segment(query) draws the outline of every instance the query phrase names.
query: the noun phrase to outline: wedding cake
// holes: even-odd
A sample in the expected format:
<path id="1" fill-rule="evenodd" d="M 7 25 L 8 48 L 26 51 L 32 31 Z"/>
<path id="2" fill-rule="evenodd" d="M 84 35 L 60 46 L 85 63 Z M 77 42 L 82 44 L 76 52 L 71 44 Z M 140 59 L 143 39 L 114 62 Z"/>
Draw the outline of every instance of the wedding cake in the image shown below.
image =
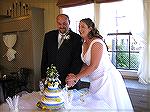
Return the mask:
<path id="1" fill-rule="evenodd" d="M 57 71 L 55 66 L 51 65 L 51 68 L 48 67 L 47 70 L 47 76 L 45 81 L 45 85 L 48 85 L 46 86 L 48 87 L 44 88 L 43 93 L 43 95 L 41 99 L 37 104 L 37 106 L 43 109 L 60 109 L 64 107 L 64 100 L 62 96 L 62 89 L 59 88 L 59 84 L 61 84 L 61 82 L 58 78 L 59 75 Z"/>

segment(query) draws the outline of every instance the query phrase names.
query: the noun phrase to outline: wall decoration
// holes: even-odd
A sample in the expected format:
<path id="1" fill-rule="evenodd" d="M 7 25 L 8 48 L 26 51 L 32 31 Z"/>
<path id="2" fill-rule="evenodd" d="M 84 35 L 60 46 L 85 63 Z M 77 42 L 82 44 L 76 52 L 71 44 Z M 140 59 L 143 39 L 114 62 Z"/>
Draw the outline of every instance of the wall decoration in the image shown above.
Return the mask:
<path id="1" fill-rule="evenodd" d="M 8 60 L 9 61 L 13 61 L 11 60 L 15 59 L 15 54 L 17 53 L 13 48 L 13 47 L 15 44 L 17 39 L 17 35 L 15 34 L 6 34 L 8 35 L 3 35 L 3 40 L 5 44 L 8 48 L 8 49 L 4 56 L 2 57 L 7 56 Z"/>

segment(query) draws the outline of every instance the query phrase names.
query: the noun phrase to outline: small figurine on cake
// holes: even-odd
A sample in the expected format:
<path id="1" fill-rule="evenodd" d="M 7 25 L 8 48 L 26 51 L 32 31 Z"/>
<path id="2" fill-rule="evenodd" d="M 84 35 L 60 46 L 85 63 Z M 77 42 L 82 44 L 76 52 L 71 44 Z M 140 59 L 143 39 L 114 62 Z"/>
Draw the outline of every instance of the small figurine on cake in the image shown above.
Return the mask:
<path id="1" fill-rule="evenodd" d="M 50 110 L 55 110 L 64 108 L 64 99 L 60 96 L 62 96 L 62 90 L 63 89 L 59 88 L 59 84 L 61 84 L 61 82 L 58 77 L 59 77 L 59 75 L 55 66 L 52 64 L 50 69 L 48 66 L 47 71 L 47 76 L 45 81 L 45 85 L 48 85 L 46 86 L 48 87 L 44 88 L 43 93 L 43 95 L 41 99 L 36 105 L 43 110 L 52 109 Z"/>

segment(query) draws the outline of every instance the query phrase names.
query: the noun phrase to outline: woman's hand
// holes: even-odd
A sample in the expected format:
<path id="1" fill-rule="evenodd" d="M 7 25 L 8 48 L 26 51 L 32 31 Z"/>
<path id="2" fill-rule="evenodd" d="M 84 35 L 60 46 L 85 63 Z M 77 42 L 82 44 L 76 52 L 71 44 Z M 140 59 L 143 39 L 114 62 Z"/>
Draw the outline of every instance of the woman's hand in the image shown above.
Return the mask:
<path id="1" fill-rule="evenodd" d="M 66 82 L 69 87 L 73 87 L 77 82 L 78 80 L 76 76 L 77 75 L 72 74 L 74 73 L 69 73 L 71 74 L 67 74 L 69 75 L 67 76 L 65 82 L 66 80 Z"/>

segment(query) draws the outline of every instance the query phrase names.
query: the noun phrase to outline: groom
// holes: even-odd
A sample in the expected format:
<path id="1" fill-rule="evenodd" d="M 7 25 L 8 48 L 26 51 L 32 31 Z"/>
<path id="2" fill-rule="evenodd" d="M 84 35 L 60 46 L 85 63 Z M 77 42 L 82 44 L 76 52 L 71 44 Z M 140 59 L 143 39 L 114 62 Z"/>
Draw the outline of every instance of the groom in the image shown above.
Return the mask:
<path id="1" fill-rule="evenodd" d="M 65 81 L 67 74 L 72 73 L 77 74 L 80 70 L 82 66 L 83 63 L 81 59 L 82 41 L 80 36 L 72 31 L 69 27 L 70 22 L 69 17 L 65 14 L 59 14 L 56 19 L 57 25 L 57 30 L 53 30 L 45 34 L 43 49 L 42 55 L 41 70 L 41 78 L 44 79 L 45 79 L 46 75 L 47 67 L 50 67 L 52 63 L 53 64 L 55 65 L 57 69 L 60 76 L 59 77 L 63 86 L 65 86 Z M 80 89 L 82 85 L 80 80 L 73 88 Z"/>

